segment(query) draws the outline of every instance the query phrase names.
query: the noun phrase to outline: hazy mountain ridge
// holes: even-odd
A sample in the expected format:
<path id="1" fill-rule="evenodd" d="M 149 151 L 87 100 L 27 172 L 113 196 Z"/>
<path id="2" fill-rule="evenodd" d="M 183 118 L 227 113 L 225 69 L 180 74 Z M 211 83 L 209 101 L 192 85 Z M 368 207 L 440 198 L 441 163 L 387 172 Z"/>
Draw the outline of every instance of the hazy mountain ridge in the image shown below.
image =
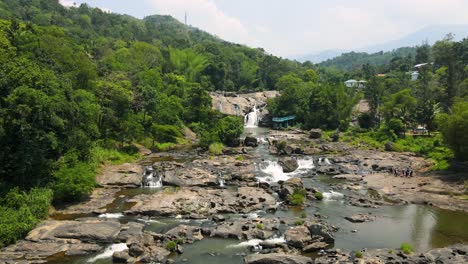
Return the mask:
<path id="1" fill-rule="evenodd" d="M 414 47 L 426 41 L 430 44 L 434 43 L 438 40 L 442 39 L 449 33 L 453 33 L 455 40 L 460 40 L 468 36 L 468 25 L 431 25 L 398 39 L 362 48 L 356 49 L 353 51 L 355 52 L 376 53 L 381 51 L 388 52 L 395 50 L 402 47 Z M 347 50 L 331 49 L 311 54 L 295 56 L 292 58 L 302 62 L 306 61 L 310 61 L 314 63 L 319 63 L 339 56 L 345 53 L 353 52 L 352 50 Z"/>

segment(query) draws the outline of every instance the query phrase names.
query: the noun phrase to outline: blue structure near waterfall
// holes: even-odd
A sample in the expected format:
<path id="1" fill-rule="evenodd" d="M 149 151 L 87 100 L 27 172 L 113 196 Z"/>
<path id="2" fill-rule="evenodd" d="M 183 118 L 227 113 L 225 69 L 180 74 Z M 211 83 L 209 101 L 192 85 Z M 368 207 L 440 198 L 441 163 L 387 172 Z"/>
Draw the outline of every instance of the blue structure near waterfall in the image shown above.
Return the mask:
<path id="1" fill-rule="evenodd" d="M 272 118 L 273 126 L 274 129 L 285 128 L 286 128 L 290 125 L 294 125 L 294 121 L 296 117 L 295 115 L 290 115 L 292 116 L 278 117 L 274 117 Z"/>

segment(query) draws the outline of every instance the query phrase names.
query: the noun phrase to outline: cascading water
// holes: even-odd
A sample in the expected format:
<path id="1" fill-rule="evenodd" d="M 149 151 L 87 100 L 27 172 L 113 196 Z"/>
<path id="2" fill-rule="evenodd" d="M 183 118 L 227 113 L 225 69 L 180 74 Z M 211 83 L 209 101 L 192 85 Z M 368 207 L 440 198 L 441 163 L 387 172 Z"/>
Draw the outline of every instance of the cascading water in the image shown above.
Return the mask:
<path id="1" fill-rule="evenodd" d="M 162 187 L 162 177 L 156 173 L 152 167 L 150 166 L 149 166 L 145 168 L 145 173 L 143 177 L 143 187 L 155 188 L 159 188 Z"/>
<path id="2" fill-rule="evenodd" d="M 248 128 L 251 127 L 249 128 L 257 127 L 258 125 L 258 109 L 254 106 L 251 112 L 249 112 L 246 116 L 245 114 L 244 121 L 244 126 Z"/>
<path id="3" fill-rule="evenodd" d="M 266 174 L 266 176 L 257 178 L 262 182 L 266 182 L 270 183 L 274 182 L 285 181 L 293 177 L 301 174 L 310 172 L 314 168 L 315 168 L 314 164 L 313 159 L 298 159 L 297 161 L 299 166 L 296 170 L 290 173 L 284 173 L 281 165 L 276 161 L 266 161 L 260 164 L 259 168 L 262 173 Z"/>

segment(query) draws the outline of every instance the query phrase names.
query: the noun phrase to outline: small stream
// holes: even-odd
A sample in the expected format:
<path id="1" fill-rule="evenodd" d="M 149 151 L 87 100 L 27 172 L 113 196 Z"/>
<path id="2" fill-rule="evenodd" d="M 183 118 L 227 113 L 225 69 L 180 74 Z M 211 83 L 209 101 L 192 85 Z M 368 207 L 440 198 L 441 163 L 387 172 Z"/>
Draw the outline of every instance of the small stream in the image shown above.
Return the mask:
<path id="1" fill-rule="evenodd" d="M 426 251 L 434 248 L 447 246 L 458 243 L 468 243 L 468 214 L 461 212 L 454 212 L 421 205 L 391 206 L 382 206 L 378 208 L 364 208 L 351 206 L 346 204 L 342 194 L 347 194 L 346 190 L 339 189 L 344 180 L 336 180 L 324 175 L 315 175 L 312 171 L 314 164 L 312 157 L 297 157 L 301 167 L 293 173 L 283 173 L 277 166 L 277 157 L 270 155 L 268 151 L 268 143 L 263 143 L 256 148 L 255 153 L 257 157 L 256 166 L 256 174 L 260 181 L 274 182 L 280 180 L 285 180 L 291 177 L 303 177 L 304 185 L 316 188 L 325 193 L 326 198 L 322 201 L 312 203 L 310 207 L 304 209 L 294 208 L 284 211 L 278 211 L 274 213 L 255 212 L 263 217 L 284 217 L 299 219 L 304 210 L 308 216 L 319 215 L 340 229 L 335 234 L 335 248 L 343 248 L 351 250 L 358 250 L 364 248 L 398 248 L 402 242 L 412 243 L 416 251 Z M 251 254 L 248 250 L 248 245 L 256 241 L 240 241 L 232 239 L 205 238 L 201 241 L 184 245 L 184 253 L 180 255 L 174 253 L 172 257 L 176 263 L 211 264 L 239 264 L 243 262 L 244 255 Z M 187 220 L 171 218 L 142 218 L 122 216 L 122 212 L 131 205 L 126 202 L 128 198 L 144 193 L 149 194 L 159 191 L 164 191 L 164 187 L 158 188 L 144 188 L 126 189 L 116 194 L 116 199 L 107 209 L 108 214 L 100 217 L 115 218 L 122 222 L 136 221 L 145 224 L 145 230 L 162 233 L 181 224 L 204 226 L 214 225 L 209 219 L 195 220 Z M 68 257 L 62 256 L 49 263 L 66 263 L 75 264 L 94 263 L 103 264 L 112 263 L 110 251 L 125 248 L 120 243 L 99 254 L 83 257 Z M 352 223 L 343 218 L 357 213 L 370 213 L 378 218 L 374 222 Z M 247 134 L 264 139 L 269 135 L 267 129 L 253 127 L 245 129 Z M 226 215 L 231 218 L 242 217 L 242 215 Z M 329 162 L 322 158 L 321 162 Z M 229 188 L 229 181 L 225 183 Z M 180 161 L 185 162 L 185 158 Z"/>

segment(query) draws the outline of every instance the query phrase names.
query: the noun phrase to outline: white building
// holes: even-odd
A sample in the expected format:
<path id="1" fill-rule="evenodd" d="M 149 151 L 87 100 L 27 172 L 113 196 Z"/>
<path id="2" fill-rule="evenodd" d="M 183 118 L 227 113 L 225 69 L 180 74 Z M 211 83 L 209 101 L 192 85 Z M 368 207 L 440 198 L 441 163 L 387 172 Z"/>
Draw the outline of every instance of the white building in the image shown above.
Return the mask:
<path id="1" fill-rule="evenodd" d="M 346 87 L 351 88 L 355 87 L 356 88 L 364 88 L 365 86 L 366 81 L 362 80 L 358 81 L 353 79 L 351 79 L 344 82 L 344 83 Z"/>

